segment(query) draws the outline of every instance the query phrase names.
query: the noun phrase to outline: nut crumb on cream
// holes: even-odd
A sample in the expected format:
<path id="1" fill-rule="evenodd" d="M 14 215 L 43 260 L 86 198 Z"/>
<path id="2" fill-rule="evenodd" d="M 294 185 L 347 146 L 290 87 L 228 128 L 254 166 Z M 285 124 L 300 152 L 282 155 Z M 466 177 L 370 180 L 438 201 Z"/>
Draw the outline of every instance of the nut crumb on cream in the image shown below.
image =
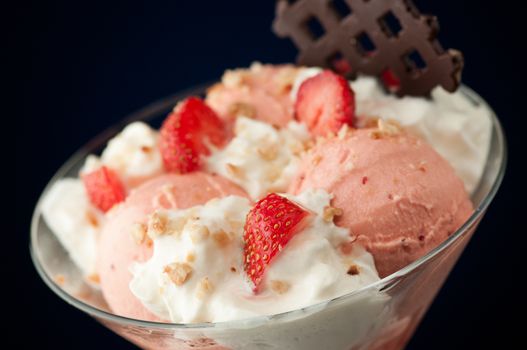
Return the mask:
<path id="1" fill-rule="evenodd" d="M 337 208 L 330 206 L 326 206 L 324 209 L 323 213 L 323 217 L 324 221 L 328 222 L 332 222 L 333 221 L 335 216 L 340 216 L 343 214 L 343 210 L 341 208 Z"/>
<path id="2" fill-rule="evenodd" d="M 136 223 L 132 225 L 131 234 L 132 237 L 137 244 L 141 244 L 145 242 L 147 238 L 149 238 L 147 235 L 147 227 L 145 224 L 141 223 Z"/>
<path id="3" fill-rule="evenodd" d="M 173 264 L 166 265 L 163 271 L 166 273 L 172 282 L 179 286 L 183 285 L 191 276 L 193 270 L 191 266 L 187 263 L 171 263 Z"/>
<path id="4" fill-rule="evenodd" d="M 359 267 L 355 264 L 351 264 L 353 265 L 350 265 L 347 271 L 347 274 L 350 275 L 358 275 L 360 272 Z"/>
<path id="5" fill-rule="evenodd" d="M 155 211 L 155 212 L 151 214 L 148 223 L 148 229 L 147 227 L 148 236 L 152 239 L 158 236 L 165 234 L 167 230 L 167 216 L 163 213 L 159 211 Z"/>
<path id="6" fill-rule="evenodd" d="M 198 284 L 196 293 L 196 297 L 199 299 L 203 299 L 208 295 L 212 293 L 214 289 L 213 285 L 209 279 L 208 277 L 203 277 Z"/>
<path id="7" fill-rule="evenodd" d="M 66 277 L 62 274 L 57 274 L 54 279 L 55 283 L 60 286 L 63 287 L 65 285 L 66 281 Z"/>
<path id="8" fill-rule="evenodd" d="M 279 280 L 273 280 L 271 281 L 270 282 L 270 287 L 275 293 L 279 294 L 283 294 L 287 292 L 290 288 L 290 284 L 287 282 Z"/>

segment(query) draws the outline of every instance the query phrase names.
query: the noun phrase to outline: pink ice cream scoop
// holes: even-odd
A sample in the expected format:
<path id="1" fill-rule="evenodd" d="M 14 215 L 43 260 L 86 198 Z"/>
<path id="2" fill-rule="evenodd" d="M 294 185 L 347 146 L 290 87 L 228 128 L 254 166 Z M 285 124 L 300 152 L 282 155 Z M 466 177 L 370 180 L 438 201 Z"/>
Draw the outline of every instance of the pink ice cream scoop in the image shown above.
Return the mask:
<path id="1" fill-rule="evenodd" d="M 169 208 L 182 209 L 202 204 L 211 199 L 230 195 L 247 196 L 245 192 L 236 185 L 221 177 L 200 172 L 181 175 L 175 174 L 163 175 L 149 181 L 132 191 L 125 202 L 108 214 L 108 220 L 102 230 L 99 245 L 98 267 L 102 291 L 105 298 L 113 312 L 119 315 L 138 319 L 160 321 L 157 317 L 150 313 L 130 291 L 129 284 L 132 277 L 128 267 L 134 262 L 144 262 L 152 256 L 152 247 L 145 243 L 139 243 L 133 238 L 132 233 L 134 224 L 146 223 L 147 216 L 158 208 Z"/>
<path id="2" fill-rule="evenodd" d="M 291 193 L 297 194 L 309 188 L 321 188 L 333 194 L 332 206 L 343 209 L 343 214 L 335 220 L 337 225 L 350 229 L 350 234 L 370 251 L 374 257 L 377 269 L 381 277 L 391 274 L 422 256 L 442 242 L 464 223 L 473 210 L 462 181 L 457 177 L 449 163 L 422 140 L 406 133 L 385 134 L 376 129 L 359 129 L 342 139 L 336 137 L 317 144 L 304 159 L 299 171 L 290 188 Z"/>
<path id="3" fill-rule="evenodd" d="M 293 102 L 290 93 L 299 68 L 291 65 L 254 65 L 249 69 L 239 69 L 226 72 L 221 82 L 211 87 L 208 92 L 206 102 L 225 120 L 233 122 L 238 115 L 242 115 L 253 118 L 281 127 L 286 126 L 289 121 L 293 120 Z"/>

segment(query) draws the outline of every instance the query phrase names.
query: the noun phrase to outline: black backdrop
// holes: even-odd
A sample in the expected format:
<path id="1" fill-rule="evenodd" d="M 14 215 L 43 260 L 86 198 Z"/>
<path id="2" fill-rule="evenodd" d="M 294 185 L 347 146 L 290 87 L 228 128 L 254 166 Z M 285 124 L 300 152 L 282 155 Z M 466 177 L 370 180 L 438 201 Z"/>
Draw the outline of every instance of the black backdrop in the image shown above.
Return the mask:
<path id="1" fill-rule="evenodd" d="M 269 29 L 273 14 L 273 1 L 229 1 L 108 2 L 46 1 L 21 3 L 16 10 L 15 24 L 8 30 L 9 44 L 15 43 L 16 77 L 14 81 L 16 113 L 8 117 L 16 120 L 16 140 L 16 228 L 4 234 L 17 239 L 7 256 L 15 262 L 15 285 L 17 313 L 28 336 L 16 342 L 21 346 L 35 339 L 42 348 L 66 349 L 111 348 L 132 349 L 132 346 L 58 298 L 40 280 L 32 266 L 28 252 L 29 223 L 31 212 L 40 192 L 58 167 L 80 146 L 97 133 L 129 113 L 156 99 L 197 83 L 219 78 L 225 68 L 249 65 L 254 60 L 265 62 L 285 62 L 294 60 L 295 50 L 289 42 L 275 37 Z M 525 67 L 520 29 L 524 23 L 519 8 L 510 8 L 512 2 L 487 2 L 474 0 L 429 2 L 417 1 L 420 9 L 439 15 L 444 45 L 464 50 L 466 58 L 464 81 L 488 100 L 501 118 L 509 138 L 510 166 L 503 186 L 476 234 L 409 345 L 408 349 L 478 348 L 486 345 L 501 344 L 500 348 L 507 348 L 519 334 L 519 329 L 525 297 L 517 282 L 525 265 L 520 249 L 526 230 L 520 219 L 519 204 L 522 194 L 520 162 L 525 161 L 522 137 Z"/>

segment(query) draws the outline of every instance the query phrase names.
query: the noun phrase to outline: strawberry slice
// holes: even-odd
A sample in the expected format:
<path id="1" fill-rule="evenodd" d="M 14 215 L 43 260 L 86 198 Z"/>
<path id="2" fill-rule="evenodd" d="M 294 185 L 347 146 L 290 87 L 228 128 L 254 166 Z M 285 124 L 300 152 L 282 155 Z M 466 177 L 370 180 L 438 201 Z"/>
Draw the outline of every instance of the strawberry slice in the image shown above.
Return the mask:
<path id="1" fill-rule="evenodd" d="M 278 252 L 282 250 L 294 235 L 303 229 L 309 213 L 298 205 L 283 197 L 272 192 L 264 198 L 257 202 L 247 215 L 244 231 L 244 268 L 248 276 L 253 283 L 253 290 L 256 292 L 266 269 Z"/>
<path id="2" fill-rule="evenodd" d="M 103 166 L 98 169 L 88 173 L 84 174 L 81 176 L 87 193 L 91 203 L 105 213 L 116 204 L 123 201 L 126 196 L 125 188 L 118 175 L 112 170 L 104 166 Z"/>
<path id="3" fill-rule="evenodd" d="M 165 168 L 168 172 L 187 173 L 197 170 L 200 166 L 200 161 L 201 155 L 209 155 L 210 152 L 206 144 L 205 138 L 212 144 L 219 147 L 226 141 L 226 131 L 223 123 L 214 111 L 209 107 L 198 97 L 190 97 L 179 103 L 164 121 L 160 130 L 159 146 Z"/>
<path id="4" fill-rule="evenodd" d="M 295 113 L 296 119 L 306 124 L 311 133 L 315 136 L 325 136 L 330 132 L 338 132 L 343 125 L 347 124 L 351 125 L 354 115 L 355 104 L 354 95 L 346 79 L 328 70 L 325 70 L 319 74 L 304 81 L 299 88 L 295 105 Z"/>

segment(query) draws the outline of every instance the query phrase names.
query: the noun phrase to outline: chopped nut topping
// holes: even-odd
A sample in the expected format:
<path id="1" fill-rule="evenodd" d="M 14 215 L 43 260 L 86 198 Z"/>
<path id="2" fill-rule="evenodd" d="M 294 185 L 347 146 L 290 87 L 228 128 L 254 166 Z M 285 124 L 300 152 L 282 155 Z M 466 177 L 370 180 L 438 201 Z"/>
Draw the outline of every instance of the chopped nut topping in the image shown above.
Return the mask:
<path id="1" fill-rule="evenodd" d="M 246 70 L 238 69 L 236 70 L 226 70 L 222 77 L 222 82 L 226 87 L 235 88 L 242 86 L 245 82 L 245 78 L 247 74 L 248 74 Z"/>
<path id="2" fill-rule="evenodd" d="M 144 243 L 147 238 L 150 238 L 147 235 L 147 227 L 145 224 L 141 223 L 136 223 L 132 225 L 131 235 L 134 240 L 137 244 L 140 244 Z"/>
<path id="3" fill-rule="evenodd" d="M 346 138 L 350 133 L 351 135 L 351 131 L 348 125 L 349 124 L 344 124 L 339 130 L 337 134 L 337 138 L 340 140 L 342 140 Z"/>
<path id="4" fill-rule="evenodd" d="M 187 254 L 186 259 L 187 262 L 194 262 L 196 257 L 194 253 L 191 252 Z"/>
<path id="5" fill-rule="evenodd" d="M 341 208 L 337 208 L 330 206 L 326 206 L 324 209 L 323 216 L 323 220 L 327 222 L 332 222 L 335 216 L 339 216 L 343 214 L 343 210 Z"/>
<path id="6" fill-rule="evenodd" d="M 96 284 L 100 284 L 100 278 L 99 274 L 95 273 L 87 276 L 87 279 L 92 283 Z"/>
<path id="7" fill-rule="evenodd" d="M 228 234 L 222 230 L 218 232 L 215 232 L 212 236 L 212 237 L 217 244 L 221 247 L 225 247 L 230 241 L 230 238 Z"/>
<path id="8" fill-rule="evenodd" d="M 55 277 L 55 283 L 61 287 L 65 285 L 66 279 L 64 275 L 62 274 L 57 274 Z"/>
<path id="9" fill-rule="evenodd" d="M 376 140 L 376 139 L 380 139 L 383 135 L 380 131 L 381 130 L 372 130 L 374 131 L 370 131 L 368 134 L 369 137 Z"/>
<path id="10" fill-rule="evenodd" d="M 238 271 L 237 270 L 236 267 L 232 266 L 230 267 L 230 271 L 234 273 Z"/>
<path id="11" fill-rule="evenodd" d="M 267 179 L 272 182 L 276 181 L 281 175 L 282 173 L 282 169 L 279 167 L 275 166 L 268 170 L 266 174 L 267 175 Z"/>
<path id="12" fill-rule="evenodd" d="M 383 137 L 392 136 L 397 134 L 401 132 L 401 127 L 396 121 L 390 120 L 377 119 L 377 129 L 369 132 L 369 137 L 373 138 L 374 139 L 379 139 Z"/>
<path id="13" fill-rule="evenodd" d="M 226 169 L 229 174 L 230 175 L 237 178 L 244 178 L 245 176 L 244 172 L 243 171 L 240 167 L 230 163 L 227 163 L 226 165 Z"/>
<path id="14" fill-rule="evenodd" d="M 359 267 L 357 265 L 353 264 L 348 268 L 347 273 L 347 274 L 352 275 L 358 275 L 360 272 Z"/>
<path id="15" fill-rule="evenodd" d="M 96 216 L 91 210 L 87 210 L 85 214 L 86 219 L 92 227 L 96 228 L 99 227 L 99 222 Z"/>
<path id="16" fill-rule="evenodd" d="M 305 150 L 309 150 L 313 148 L 315 146 L 315 142 L 314 141 L 310 139 L 311 140 L 306 141 L 303 145 L 303 146 Z"/>
<path id="17" fill-rule="evenodd" d="M 154 211 L 156 212 L 152 213 L 148 221 L 148 228 L 147 230 L 149 238 L 153 239 L 157 237 L 166 233 L 167 227 L 168 218 L 167 218 L 166 214 L 162 213 L 158 211 Z"/>
<path id="18" fill-rule="evenodd" d="M 251 72 L 256 73 L 261 72 L 263 68 L 263 64 L 261 62 L 255 61 L 253 62 L 252 62 L 249 68 Z"/>
<path id="19" fill-rule="evenodd" d="M 193 243 L 196 244 L 205 240 L 209 237 L 210 233 L 207 227 L 201 224 L 196 220 L 190 220 L 185 227 L 185 230 L 188 230 L 189 232 L 190 237 Z"/>
<path id="20" fill-rule="evenodd" d="M 317 154 L 318 155 L 314 155 L 312 159 L 312 164 L 316 166 L 317 165 L 319 164 L 322 159 L 322 156 Z"/>
<path id="21" fill-rule="evenodd" d="M 271 280 L 270 283 L 270 288 L 275 292 L 278 294 L 283 294 L 287 292 L 290 288 L 290 284 L 288 282 L 277 280 Z"/>
<path id="22" fill-rule="evenodd" d="M 294 154 L 292 155 L 298 156 L 307 149 L 307 144 L 303 144 L 302 142 L 292 142 L 289 147 L 291 152 Z"/>
<path id="23" fill-rule="evenodd" d="M 278 73 L 275 79 L 277 90 L 276 92 L 279 94 L 289 93 L 293 86 L 299 70 L 295 67 L 284 67 L 278 71 Z"/>
<path id="24" fill-rule="evenodd" d="M 393 135 L 398 133 L 401 131 L 401 127 L 399 123 L 397 121 L 393 120 L 388 120 L 378 119 L 377 124 L 378 129 L 382 132 L 388 135 Z"/>
<path id="25" fill-rule="evenodd" d="M 352 160 L 348 160 L 344 165 L 344 170 L 346 171 L 350 171 L 354 169 L 355 168 L 355 164 Z"/>
<path id="26" fill-rule="evenodd" d="M 142 145 L 144 146 L 141 146 L 141 151 L 145 153 L 150 153 L 152 151 L 152 147 L 146 146 Z"/>
<path id="27" fill-rule="evenodd" d="M 241 102 L 236 102 L 232 104 L 231 104 L 228 109 L 228 114 L 234 116 L 239 117 L 237 116 L 242 116 L 250 118 L 254 118 L 256 115 L 256 110 L 254 106 L 250 104 Z"/>
<path id="28" fill-rule="evenodd" d="M 201 279 L 197 287 L 197 290 L 196 295 L 198 299 L 203 299 L 209 294 L 213 291 L 213 286 L 211 282 L 209 281 L 208 277 L 203 277 L 205 278 Z"/>
<path id="29" fill-rule="evenodd" d="M 163 272 L 166 273 L 172 282 L 179 286 L 183 285 L 190 277 L 193 270 L 190 264 L 184 263 L 173 263 L 165 266 Z"/>
<path id="30" fill-rule="evenodd" d="M 278 154 L 278 145 L 277 147 L 276 143 L 265 148 L 259 148 L 257 151 L 259 155 L 262 159 L 270 161 L 276 159 L 276 158 Z"/>

